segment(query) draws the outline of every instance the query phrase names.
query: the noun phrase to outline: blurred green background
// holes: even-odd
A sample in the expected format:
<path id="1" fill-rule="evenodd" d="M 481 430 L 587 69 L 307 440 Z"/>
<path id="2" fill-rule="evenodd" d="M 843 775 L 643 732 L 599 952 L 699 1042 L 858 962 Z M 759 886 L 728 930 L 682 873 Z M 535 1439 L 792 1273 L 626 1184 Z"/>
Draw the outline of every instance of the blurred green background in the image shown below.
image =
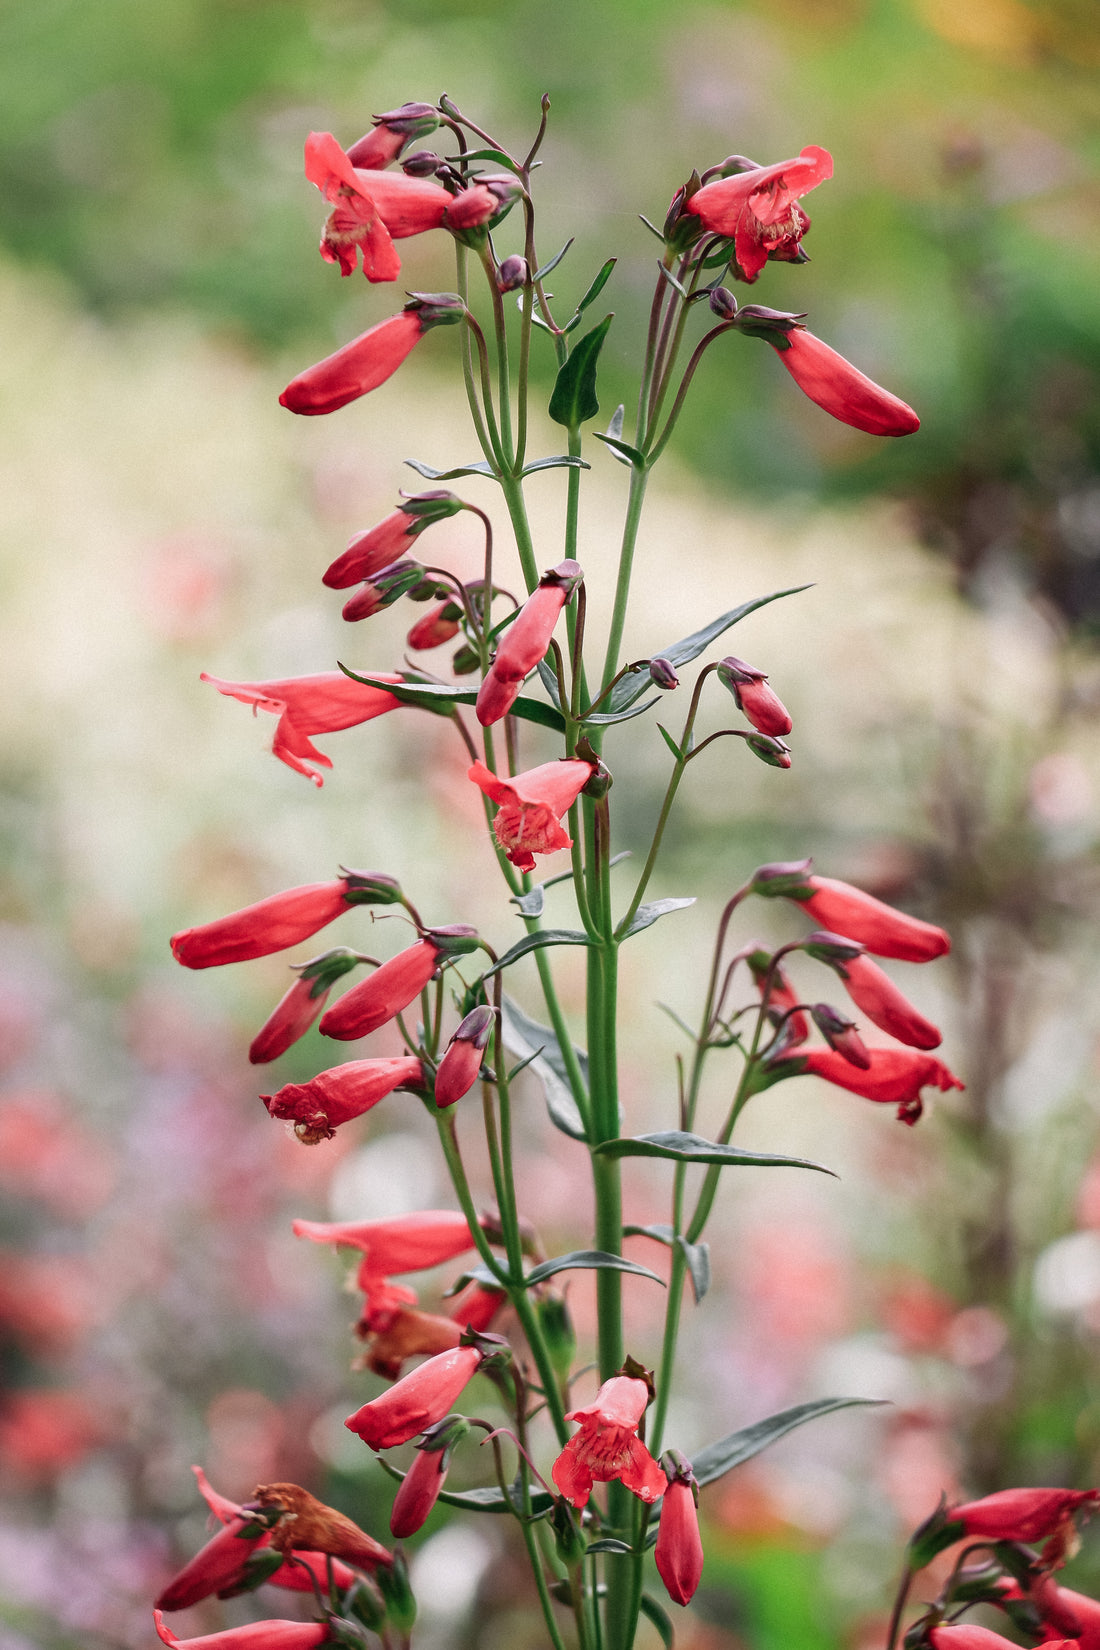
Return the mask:
<path id="1" fill-rule="evenodd" d="M 782 0 L 778 3 L 484 5 L 47 2 L 0 9 L 0 571 L 6 603 L 0 663 L 0 1383 L 0 1650 L 137 1650 L 152 1643 L 147 1601 L 203 1534 L 188 1462 L 233 1496 L 265 1478 L 299 1477 L 384 1534 L 388 1499 L 377 1467 L 341 1446 L 339 1419 L 368 1389 L 351 1373 L 339 1269 L 289 1239 L 290 1215 L 346 1217 L 449 1200 L 411 1108 L 381 1107 L 364 1139 L 303 1153 L 260 1112 L 243 1048 L 286 981 L 284 959 L 184 978 L 166 956 L 167 933 L 351 862 L 398 873 L 433 920 L 507 925 L 483 845 L 455 850 L 448 823 L 477 827 L 460 761 L 429 718 L 322 738 L 337 767 L 320 795 L 265 754 L 271 731 L 195 682 L 199 669 L 244 680 L 396 660 L 409 616 L 395 608 L 349 638 L 317 576 L 349 535 L 391 509 L 407 455 L 441 465 L 475 456 L 440 333 L 377 399 L 327 420 L 290 421 L 274 401 L 287 376 L 393 310 L 394 293 L 339 278 L 316 257 L 322 203 L 301 176 L 301 140 L 314 127 L 353 142 L 375 112 L 443 92 L 517 148 L 551 94 L 539 236 L 543 258 L 578 235 L 553 284 L 569 299 L 616 253 L 601 394 L 630 403 L 655 257 L 646 229 L 690 171 L 737 151 L 768 163 L 816 142 L 834 153 L 835 178 L 810 199 L 809 268 L 769 265 L 751 298 L 808 313 L 814 330 L 921 411 L 919 436 L 880 444 L 829 421 L 749 339 L 704 362 L 643 535 L 633 657 L 765 589 L 816 580 L 814 592 L 765 610 L 730 645 L 769 672 L 797 720 L 790 775 L 721 759 L 684 798 L 655 893 L 702 896 L 630 953 L 627 1076 L 637 1114 L 667 1128 L 676 1032 L 651 1003 L 696 1013 L 696 973 L 723 897 L 758 860 L 803 855 L 951 928 L 956 948 L 935 979 L 898 981 L 945 1027 L 945 1058 L 969 1083 L 911 1134 L 852 1097 L 793 1083 L 759 1098 L 746 1141 L 822 1159 L 843 1173 L 837 1186 L 741 1186 L 716 1233 L 715 1292 L 689 1324 L 679 1421 L 685 1448 L 790 1402 L 844 1390 L 893 1399 L 889 1413 L 822 1422 L 709 1494 L 706 1582 L 678 1627 L 682 1650 L 878 1644 L 900 1542 L 940 1493 L 1100 1476 L 1100 1186 L 1096 1142 L 1100 551 L 1100 204 L 1095 177 L 1100 29 L 1084 0 Z M 425 1535 L 423 1645 L 536 1646 L 539 1630 L 495 1531 L 471 1536 L 438 1516 Z M 547 1243 L 573 1247 L 570 1145 L 546 1127 L 534 1084 L 524 1138 L 526 1193 Z M 623 845 L 642 849 L 663 788 L 663 748 L 648 721 L 613 751 Z M 604 588 L 622 504 L 622 471 L 598 453 L 585 487 L 584 566 Z M 450 286 L 450 248 L 438 237 L 401 244 L 411 287 Z M 286 1609 L 264 1597 L 188 1616 L 187 1634 Z M 560 506 L 555 477 L 531 489 L 549 563 Z M 312 1074 L 327 1057 L 314 1033 L 279 1068 L 278 1083 Z M 635 1219 L 664 1219 L 659 1180 L 638 1177 Z M 1086 1546 L 1070 1584 L 1096 1588 L 1100 1561 Z M 472 573 L 475 544 L 459 527 L 445 548 Z"/>

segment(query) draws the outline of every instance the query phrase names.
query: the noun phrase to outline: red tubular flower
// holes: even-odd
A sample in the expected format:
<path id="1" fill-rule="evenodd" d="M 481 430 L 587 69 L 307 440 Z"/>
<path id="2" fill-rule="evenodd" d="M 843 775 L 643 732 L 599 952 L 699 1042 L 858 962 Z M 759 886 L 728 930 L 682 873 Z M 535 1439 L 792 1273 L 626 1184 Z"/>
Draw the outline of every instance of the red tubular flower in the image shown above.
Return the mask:
<path id="1" fill-rule="evenodd" d="M 675 1477 L 669 1483 L 664 1495 L 655 1552 L 656 1566 L 670 1598 L 679 1605 L 686 1606 L 696 1591 L 701 1577 L 704 1559 L 694 1492 L 689 1478 Z"/>
<path id="2" fill-rule="evenodd" d="M 506 1301 L 505 1291 L 473 1281 L 450 1300 L 448 1314 L 461 1328 L 479 1332 L 488 1330 Z"/>
<path id="3" fill-rule="evenodd" d="M 872 1101 L 898 1105 L 898 1118 L 909 1124 L 916 1123 L 922 1112 L 921 1089 L 933 1086 L 942 1091 L 966 1087 L 943 1063 L 929 1054 L 902 1048 L 871 1048 L 867 1050 L 870 1060 L 869 1068 L 862 1070 L 853 1065 L 837 1050 L 814 1048 L 775 1063 L 773 1070 L 778 1071 L 787 1066 L 793 1068 L 790 1075 L 813 1074 Z"/>
<path id="4" fill-rule="evenodd" d="M 364 1257 L 360 1273 L 360 1287 L 365 1288 L 364 1275 L 381 1277 L 435 1267 L 471 1249 L 474 1245 L 465 1214 L 446 1210 L 428 1210 L 408 1215 L 357 1223 L 326 1223 L 295 1219 L 291 1228 L 295 1235 L 316 1242 L 352 1247 L 360 1251 Z"/>
<path id="5" fill-rule="evenodd" d="M 171 937 L 171 949 L 178 962 L 189 968 L 198 969 L 254 959 L 284 950 L 319 931 L 347 909 L 348 878 L 332 882 L 302 886 L 268 898 L 202 926 L 182 931 Z"/>
<path id="6" fill-rule="evenodd" d="M 1100 1490 L 1075 1491 L 1058 1488 L 1021 1488 L 997 1492 L 978 1500 L 947 1509 L 946 1517 L 949 1522 L 961 1521 L 965 1537 L 1036 1543 L 1063 1532 L 1079 1509 L 1092 1510 L 1100 1501 Z"/>
<path id="7" fill-rule="evenodd" d="M 789 712 L 769 685 L 767 675 L 737 658 L 731 656 L 721 661 L 717 673 L 721 681 L 734 695 L 737 705 L 757 730 L 773 738 L 779 738 L 791 732 L 793 725 Z"/>
<path id="8" fill-rule="evenodd" d="M 233 1587 L 241 1578 L 247 1557 L 254 1551 L 270 1542 L 270 1530 L 262 1530 L 258 1535 L 245 1537 L 239 1532 L 255 1523 L 254 1515 L 235 1507 L 230 1516 L 223 1520 L 223 1526 L 189 1561 L 156 1598 L 156 1609 L 171 1612 L 189 1607 L 203 1599 Z"/>
<path id="9" fill-rule="evenodd" d="M 409 549 L 421 528 L 420 518 L 398 507 L 374 527 L 353 537 L 345 550 L 329 567 L 323 575 L 322 582 L 330 589 L 343 589 L 365 580 L 402 557 Z"/>
<path id="10" fill-rule="evenodd" d="M 390 1531 L 397 1539 L 405 1539 L 422 1527 L 434 1506 L 447 1475 L 448 1451 L 444 1449 L 418 1449 L 414 1460 L 396 1494 L 390 1517 Z"/>
<path id="11" fill-rule="evenodd" d="M 224 681 L 204 672 L 200 677 L 224 695 L 273 713 L 278 717 L 273 744 L 273 754 L 320 787 L 324 778 L 308 764 L 312 763 L 331 769 L 332 761 L 311 743 L 311 734 L 338 731 L 363 723 L 399 707 L 400 701 L 380 687 L 356 681 L 339 671 L 298 678 L 246 683 Z M 395 676 L 379 676 L 376 680 L 400 680 Z"/>
<path id="12" fill-rule="evenodd" d="M 461 609 L 452 601 L 448 601 L 431 608 L 409 631 L 407 637 L 407 645 L 414 650 L 426 650 L 440 646 L 451 640 L 459 632 Z"/>
<path id="13" fill-rule="evenodd" d="M 374 1450 L 387 1449 L 407 1442 L 446 1415 L 480 1366 L 483 1354 L 474 1346 L 461 1346 L 429 1359 L 379 1397 L 360 1408 L 344 1424 Z"/>
<path id="14" fill-rule="evenodd" d="M 797 899 L 820 926 L 859 942 L 876 955 L 902 961 L 927 962 L 950 951 L 950 939 L 943 929 L 900 912 L 860 890 L 840 880 L 807 874 L 803 884 L 811 890 L 807 896 L 798 891 L 788 896 Z"/>
<path id="15" fill-rule="evenodd" d="M 330 413 L 380 386 L 396 371 L 423 336 L 427 324 L 417 310 L 406 309 L 374 326 L 354 340 L 304 371 L 289 384 L 279 397 L 280 404 L 294 413 L 313 416 Z"/>
<path id="16" fill-rule="evenodd" d="M 493 830 L 509 861 L 521 871 L 531 871 L 535 869 L 534 853 L 549 853 L 572 846 L 572 841 L 561 827 L 560 820 L 596 772 L 595 764 L 577 759 L 565 759 L 544 764 L 508 779 L 499 779 L 479 760 L 467 770 L 468 776 L 492 800 L 499 804 L 499 810 L 493 821 Z"/>
<path id="17" fill-rule="evenodd" d="M 411 1357 L 432 1356 L 459 1347 L 463 1327 L 445 1316 L 423 1312 L 413 1306 L 401 1306 L 378 1317 L 368 1309 L 356 1327 L 356 1333 L 366 1344 L 362 1362 L 373 1372 L 391 1381 L 397 1380 L 406 1361 Z"/>
<path id="18" fill-rule="evenodd" d="M 834 965 L 845 983 L 849 996 L 874 1024 L 907 1045 L 924 1050 L 930 1050 L 940 1045 L 943 1036 L 938 1028 L 923 1017 L 877 964 L 867 957 L 860 956 Z"/>
<path id="19" fill-rule="evenodd" d="M 547 573 L 504 634 L 492 664 L 482 684 L 476 703 L 476 717 L 483 726 L 493 725 L 510 710 L 527 676 L 545 656 L 559 615 L 581 576 L 580 568 L 575 561 L 566 561 Z"/>
<path id="20" fill-rule="evenodd" d="M 794 991 L 781 967 L 771 968 L 771 954 L 759 949 L 746 959 L 758 991 L 762 994 L 770 977 L 771 982 L 768 997 L 768 1015 L 775 1024 L 788 1010 L 794 1010 L 785 1021 L 785 1047 L 803 1044 L 809 1036 L 810 1028 L 806 1013 L 797 1006 L 800 1000 L 798 994 Z"/>
<path id="21" fill-rule="evenodd" d="M 795 327 L 785 335 L 785 343 L 771 343 L 783 365 L 808 398 L 838 420 L 869 434 L 881 436 L 903 436 L 919 430 L 920 419 L 910 406 L 871 380 L 821 340 L 803 328 Z"/>
<path id="22" fill-rule="evenodd" d="M 314 1650 L 315 1646 L 331 1642 L 327 1624 L 277 1620 L 250 1623 L 240 1627 L 184 1640 L 177 1637 L 163 1621 L 160 1610 L 154 1610 L 154 1622 L 158 1636 L 164 1644 L 184 1650 Z"/>
<path id="23" fill-rule="evenodd" d="M 650 1396 L 645 1382 L 626 1376 L 614 1376 L 602 1384 L 593 1405 L 568 1413 L 566 1419 L 580 1421 L 581 1428 L 568 1442 L 552 1467 L 553 1481 L 575 1508 L 586 1505 L 594 1483 L 617 1479 L 647 1504 L 655 1501 L 666 1491 L 667 1477 L 636 1433 Z"/>
<path id="24" fill-rule="evenodd" d="M 974 1624 L 962 1623 L 954 1625 L 932 1627 L 928 1633 L 928 1641 L 934 1650 L 1008 1650 L 1013 1642 L 992 1630 Z M 1056 1641 L 1067 1650 L 1071 1650 L 1076 1641 L 1071 1639 L 1061 1639 Z"/>
<path id="25" fill-rule="evenodd" d="M 320 1022 L 320 1030 L 323 1035 L 342 1040 L 358 1039 L 390 1020 L 413 1001 L 435 972 L 440 954 L 440 947 L 426 937 L 380 966 L 373 974 L 353 987 L 329 1009 Z"/>
<path id="26" fill-rule="evenodd" d="M 249 1061 L 254 1064 L 269 1063 L 277 1058 L 302 1037 L 324 1009 L 331 987 L 327 985 L 314 995 L 315 980 L 302 976 L 293 983 L 253 1040 L 249 1049 Z"/>
<path id="27" fill-rule="evenodd" d="M 783 260 L 797 254 L 801 239 L 811 223 L 796 201 L 833 175 L 832 155 L 817 146 L 808 146 L 794 159 L 745 171 L 706 184 L 685 201 L 684 210 L 699 217 L 707 230 L 734 239 L 738 271 L 747 282 L 755 281 L 769 256 Z"/>
<path id="28" fill-rule="evenodd" d="M 426 137 L 438 127 L 438 113 L 432 106 L 424 103 L 409 102 L 394 110 L 373 118 L 372 130 L 347 150 L 347 157 L 353 167 L 363 169 L 380 169 L 391 164 L 410 140 Z"/>
<path id="29" fill-rule="evenodd" d="M 312 1144 L 332 1137 L 336 1127 L 365 1113 L 387 1095 L 399 1088 L 421 1088 L 424 1082 L 423 1067 L 416 1057 L 404 1056 L 351 1062 L 322 1073 L 307 1083 L 286 1085 L 274 1095 L 261 1096 L 271 1117 L 293 1122 L 295 1135 L 304 1143 Z"/>
<path id="30" fill-rule="evenodd" d="M 1048 1574 L 1036 1584 L 1028 1595 L 1039 1611 L 1042 1620 L 1044 1644 L 1054 1642 L 1066 1637 L 1076 1642 L 1077 1650 L 1100 1650 L 1100 1602 L 1070 1589 L 1058 1586 Z"/>
<path id="31" fill-rule="evenodd" d="M 473 1087 L 477 1080 L 483 1053 L 494 1025 L 494 1011 L 485 1005 L 480 1005 L 472 1010 L 461 1022 L 440 1062 L 435 1079 L 434 1091 L 437 1108 L 444 1108 L 455 1103 Z"/>

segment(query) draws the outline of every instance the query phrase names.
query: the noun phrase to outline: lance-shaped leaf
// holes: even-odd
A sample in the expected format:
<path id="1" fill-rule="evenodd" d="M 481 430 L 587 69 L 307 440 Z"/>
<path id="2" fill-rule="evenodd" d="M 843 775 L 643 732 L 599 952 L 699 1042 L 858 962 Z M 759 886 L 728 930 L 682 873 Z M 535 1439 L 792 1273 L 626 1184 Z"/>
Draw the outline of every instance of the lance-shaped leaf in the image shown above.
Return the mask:
<path id="1" fill-rule="evenodd" d="M 728 1145 L 712 1142 L 696 1134 L 683 1131 L 667 1131 L 605 1141 L 594 1147 L 594 1152 L 615 1158 L 630 1157 L 651 1157 L 683 1162 L 722 1166 L 792 1167 L 810 1169 L 832 1175 L 834 1171 L 810 1160 L 782 1155 L 747 1151 Z"/>
<path id="2" fill-rule="evenodd" d="M 695 896 L 683 898 L 665 898 L 639 906 L 628 927 L 617 933 L 618 939 L 625 939 L 649 927 L 664 915 L 672 911 L 685 908 L 695 903 Z"/>
<path id="3" fill-rule="evenodd" d="M 572 236 L 560 250 L 549 261 L 536 271 L 531 278 L 533 283 L 542 280 L 562 261 L 574 243 Z M 518 301 L 522 303 L 522 294 Z"/>
<path id="4" fill-rule="evenodd" d="M 644 714 L 659 702 L 661 696 L 657 695 L 653 698 L 626 710 L 598 712 L 590 715 L 584 719 L 584 726 L 609 726 Z"/>
<path id="5" fill-rule="evenodd" d="M 574 430 L 595 416 L 600 411 L 596 387 L 598 357 L 613 316 L 608 315 L 602 322 L 578 340 L 566 361 L 559 370 L 549 405 L 549 415 L 556 422 Z"/>
<path id="6" fill-rule="evenodd" d="M 514 945 L 491 967 L 484 973 L 483 978 L 488 979 L 523 956 L 538 949 L 549 946 L 579 945 L 589 946 L 592 942 L 584 931 L 548 929 L 526 935 Z"/>
<path id="7" fill-rule="evenodd" d="M 811 1420 L 847 1408 L 860 1406 L 879 1407 L 883 1401 L 861 1398 L 845 1397 L 820 1400 L 791 1407 L 735 1432 L 695 1453 L 692 1458 L 692 1469 L 700 1486 L 714 1481 L 736 1466 L 751 1458 L 789 1432 Z"/>
<path id="8" fill-rule="evenodd" d="M 642 470 L 646 469 L 647 461 L 645 455 L 637 448 L 609 434 L 597 432 L 593 432 L 596 438 L 606 445 L 616 458 L 626 464 Z"/>
<path id="9" fill-rule="evenodd" d="M 528 1017 L 514 1001 L 505 995 L 503 999 L 503 1037 L 509 1052 L 519 1056 L 535 1053 L 529 1066 L 542 1083 L 546 1105 L 551 1120 L 560 1131 L 575 1139 L 586 1141 L 587 1131 L 570 1087 L 564 1059 L 553 1031 Z M 587 1057 L 582 1051 L 574 1049 L 578 1065 L 587 1086 Z"/>
<path id="10" fill-rule="evenodd" d="M 485 460 L 472 461 L 468 464 L 445 470 L 439 470 L 419 461 L 407 459 L 405 463 L 424 478 L 431 480 L 447 480 L 476 475 L 493 477 L 496 473 L 490 464 Z"/>
<path id="11" fill-rule="evenodd" d="M 590 465 L 578 456 L 560 455 L 536 460 L 525 466 L 521 474 L 521 479 L 539 471 L 555 468 L 566 467 L 581 469 L 591 469 Z"/>
<path id="12" fill-rule="evenodd" d="M 624 1227 L 624 1236 L 637 1235 L 647 1236 L 667 1246 L 679 1248 L 687 1265 L 692 1284 L 694 1300 L 697 1305 L 709 1290 L 711 1276 L 709 1244 L 703 1242 L 691 1244 L 683 1234 L 676 1234 L 671 1224 L 654 1224 L 645 1226 L 629 1225 Z"/>
<path id="13" fill-rule="evenodd" d="M 598 1250 L 572 1252 L 552 1258 L 534 1267 L 525 1277 L 528 1288 L 562 1271 L 575 1269 L 612 1270 L 640 1275 L 665 1286 L 664 1280 L 648 1268 L 615 1254 Z"/>
<path id="14" fill-rule="evenodd" d="M 699 656 L 713 641 L 746 616 L 772 602 L 808 589 L 809 584 L 774 592 L 744 603 L 717 618 L 697 632 L 670 645 L 656 650 L 656 656 L 665 658 L 675 667 L 682 666 Z M 642 673 L 641 680 L 628 676 L 621 679 L 609 696 L 613 710 L 619 710 L 634 703 L 650 684 L 648 675 Z"/>
<path id="15" fill-rule="evenodd" d="M 617 262 L 617 257 L 610 257 L 601 268 L 585 293 L 578 303 L 574 314 L 562 330 L 567 333 L 573 330 L 581 319 L 585 310 L 592 304 L 602 291 L 611 275 Z"/>
<path id="16" fill-rule="evenodd" d="M 655 1627 L 665 1650 L 674 1650 L 674 1631 L 673 1624 L 667 1612 L 661 1604 L 650 1595 L 644 1593 L 640 1600 L 640 1610 Z"/>
<path id="17" fill-rule="evenodd" d="M 339 669 L 352 680 L 379 687 L 403 703 L 434 711 L 440 714 L 448 714 L 457 706 L 475 704 L 479 689 L 427 683 L 401 682 L 377 679 L 369 674 L 361 674 L 338 661 Z M 521 695 L 511 705 L 509 714 L 550 728 L 558 732 L 565 732 L 565 722 L 560 712 L 551 705 Z"/>

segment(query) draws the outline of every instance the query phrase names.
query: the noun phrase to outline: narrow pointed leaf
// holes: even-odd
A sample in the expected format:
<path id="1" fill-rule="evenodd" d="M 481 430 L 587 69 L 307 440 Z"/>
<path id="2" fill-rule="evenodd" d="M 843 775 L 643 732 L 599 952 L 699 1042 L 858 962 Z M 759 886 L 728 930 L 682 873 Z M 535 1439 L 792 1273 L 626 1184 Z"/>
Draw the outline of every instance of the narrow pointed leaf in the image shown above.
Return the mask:
<path id="1" fill-rule="evenodd" d="M 598 1553 L 611 1553 L 629 1555 L 635 1550 L 627 1543 L 616 1538 L 606 1537 L 590 1542 L 586 1548 L 586 1553 L 590 1555 Z"/>
<path id="2" fill-rule="evenodd" d="M 596 386 L 598 357 L 613 316 L 608 315 L 602 322 L 578 340 L 566 361 L 559 370 L 548 409 L 552 420 L 574 430 L 598 414 L 599 408 Z"/>
<path id="3" fill-rule="evenodd" d="M 522 472 L 521 479 L 535 472 L 555 468 L 568 467 L 588 470 L 592 467 L 579 456 L 560 455 L 537 460 L 525 466 Z"/>
<path id="4" fill-rule="evenodd" d="M 655 1223 L 646 1226 L 632 1225 L 624 1226 L 623 1230 L 624 1236 L 637 1235 L 644 1235 L 669 1246 L 675 1241 L 674 1227 L 666 1223 Z"/>
<path id="5" fill-rule="evenodd" d="M 663 1606 L 648 1594 L 643 1594 L 640 1600 L 640 1611 L 655 1626 L 665 1650 L 674 1650 L 674 1629 L 671 1619 Z"/>
<path id="6" fill-rule="evenodd" d="M 820 1400 L 791 1407 L 752 1425 L 737 1431 L 697 1452 L 692 1459 L 692 1468 L 700 1487 L 714 1481 L 796 1428 L 819 1417 L 847 1408 L 860 1406 L 879 1407 L 882 1401 L 860 1398 L 847 1397 Z"/>
<path id="7" fill-rule="evenodd" d="M 600 440 L 613 451 L 614 455 L 623 462 L 641 469 L 646 467 L 646 459 L 644 454 L 637 448 L 608 433 L 593 432 L 595 438 Z"/>
<path id="8" fill-rule="evenodd" d="M 617 257 L 610 257 L 603 265 L 582 298 L 577 303 L 574 319 L 579 319 L 582 314 L 595 300 L 603 290 L 613 271 L 617 262 Z"/>
<path id="9" fill-rule="evenodd" d="M 682 284 L 661 261 L 657 261 L 659 274 L 673 289 L 680 297 L 686 299 L 688 295 L 686 290 Z"/>
<path id="10" fill-rule="evenodd" d="M 544 885 L 540 883 L 523 895 L 511 896 L 511 903 L 515 904 L 520 914 L 525 917 L 535 919 L 541 916 L 545 903 Z"/>
<path id="11" fill-rule="evenodd" d="M 622 711 L 597 712 L 584 719 L 584 726 L 610 726 L 626 720 L 632 719 L 645 713 L 659 702 L 660 694 L 644 703 Z"/>
<path id="12" fill-rule="evenodd" d="M 467 163 L 475 161 L 489 161 L 496 165 L 504 166 L 508 170 L 518 175 L 519 170 L 515 162 L 504 152 L 491 147 L 487 147 L 466 153 L 451 158 Z"/>
<path id="13" fill-rule="evenodd" d="M 684 755 L 673 737 L 663 725 L 657 724 L 659 730 L 664 740 L 677 762 L 684 760 Z"/>
<path id="14" fill-rule="evenodd" d="M 488 979 L 525 955 L 538 949 L 550 946 L 579 945 L 589 946 L 591 942 L 588 935 L 582 931 L 554 929 L 548 929 L 529 934 L 517 941 L 482 977 Z"/>
<path id="15" fill-rule="evenodd" d="M 432 683 L 422 683 L 379 681 L 369 674 L 359 674 L 338 661 L 339 668 L 351 679 L 382 688 L 403 703 L 446 714 L 459 705 L 473 705 L 476 701 L 479 689 L 454 687 Z M 563 733 L 565 722 L 559 711 L 550 705 L 521 696 L 511 706 L 508 713 Z"/>
<path id="16" fill-rule="evenodd" d="M 571 1252 L 561 1256 L 554 1257 L 533 1268 L 526 1279 L 528 1288 L 562 1271 L 575 1269 L 614 1270 L 643 1276 L 664 1286 L 664 1280 L 648 1268 L 617 1255 L 599 1250 L 588 1250 Z"/>
<path id="17" fill-rule="evenodd" d="M 597 1153 L 615 1158 L 630 1157 L 647 1157 L 667 1159 L 674 1161 L 723 1166 L 797 1167 L 833 1174 L 831 1170 L 809 1160 L 781 1155 L 752 1152 L 710 1141 L 700 1136 L 682 1131 L 668 1131 L 658 1133 L 608 1140 L 592 1148 Z"/>
<path id="18" fill-rule="evenodd" d="M 715 619 L 709 624 L 693 634 L 657 651 L 675 667 L 684 665 L 697 657 L 714 641 L 727 630 L 751 613 L 774 601 L 807 590 L 810 584 L 774 592 L 747 602 Z M 645 691 L 646 681 L 639 684 L 635 678 L 626 677 L 620 681 L 610 695 L 613 708 L 618 709 L 633 703 Z"/>
<path id="19" fill-rule="evenodd" d="M 547 1110 L 551 1120 L 558 1129 L 572 1138 L 583 1141 L 587 1140 L 587 1132 L 569 1084 L 565 1066 L 554 1032 L 529 1018 L 506 994 L 503 1000 L 503 1037 L 509 1052 L 518 1056 L 535 1053 L 529 1067 L 542 1083 Z M 587 1059 L 580 1050 L 575 1050 L 579 1065 L 587 1083 Z"/>
<path id="20" fill-rule="evenodd" d="M 425 478 L 431 480 L 446 480 L 475 475 L 495 476 L 496 472 L 488 462 L 483 460 L 445 470 L 436 469 L 419 461 L 408 459 L 404 463 Z"/>
<path id="21" fill-rule="evenodd" d="M 540 679 L 550 698 L 554 707 L 560 710 L 561 706 L 561 698 L 557 676 L 552 666 L 544 659 L 539 662 L 537 669 Z"/>
<path id="22" fill-rule="evenodd" d="M 513 1486 L 506 1501 L 498 1487 L 488 1486 L 468 1491 L 450 1491 L 443 1489 L 437 1498 L 449 1505 L 471 1511 L 482 1512 L 520 1514 L 523 1510 L 522 1494 Z M 545 1492 L 531 1487 L 531 1511 L 537 1515 L 549 1511 L 553 1504 L 551 1496 Z"/>
<path id="23" fill-rule="evenodd" d="M 709 1244 L 704 1242 L 692 1244 L 681 1234 L 676 1241 L 684 1256 L 691 1280 L 695 1304 L 699 1304 L 709 1290 L 711 1278 L 710 1255 Z"/>
<path id="24" fill-rule="evenodd" d="M 644 904 L 639 907 L 628 927 L 618 934 L 618 938 L 625 939 L 649 927 L 667 913 L 690 906 L 695 903 L 695 896 L 683 898 L 666 898 Z"/>
<path id="25" fill-rule="evenodd" d="M 610 418 L 606 435 L 615 440 L 621 439 L 625 415 L 625 404 L 621 402 Z"/>
<path id="26" fill-rule="evenodd" d="M 574 243 L 574 239 L 572 236 L 559 251 L 549 261 L 536 271 L 531 280 L 540 281 L 559 265 Z"/>

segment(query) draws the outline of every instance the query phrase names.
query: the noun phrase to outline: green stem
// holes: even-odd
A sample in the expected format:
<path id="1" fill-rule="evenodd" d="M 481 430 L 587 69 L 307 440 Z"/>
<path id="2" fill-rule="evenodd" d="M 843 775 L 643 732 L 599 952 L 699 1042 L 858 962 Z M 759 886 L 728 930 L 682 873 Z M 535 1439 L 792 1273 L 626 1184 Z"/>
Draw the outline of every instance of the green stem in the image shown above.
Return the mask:
<path id="1" fill-rule="evenodd" d="M 633 559 L 648 478 L 648 463 L 646 468 L 632 467 L 629 492 L 621 545 L 614 606 L 601 686 L 607 687 L 619 668 L 619 657 L 629 598 Z"/>
<path id="2" fill-rule="evenodd" d="M 502 295 L 497 284 L 494 261 L 486 241 L 481 249 L 480 256 L 491 293 L 497 354 L 500 439 L 502 453 L 507 469 L 512 472 L 515 466 L 515 454 L 512 441 L 511 398 L 507 333 Z"/>
<path id="3" fill-rule="evenodd" d="M 547 1585 L 541 1557 L 534 1528 L 529 1522 L 523 1520 L 520 1524 L 546 1625 L 554 1650 L 565 1650 L 565 1644 L 555 1619 L 553 1602 Z"/>
<path id="4" fill-rule="evenodd" d="M 512 525 L 527 592 L 533 591 L 539 582 L 536 556 L 522 488 L 522 482 L 514 475 L 506 473 L 499 477 Z"/>

